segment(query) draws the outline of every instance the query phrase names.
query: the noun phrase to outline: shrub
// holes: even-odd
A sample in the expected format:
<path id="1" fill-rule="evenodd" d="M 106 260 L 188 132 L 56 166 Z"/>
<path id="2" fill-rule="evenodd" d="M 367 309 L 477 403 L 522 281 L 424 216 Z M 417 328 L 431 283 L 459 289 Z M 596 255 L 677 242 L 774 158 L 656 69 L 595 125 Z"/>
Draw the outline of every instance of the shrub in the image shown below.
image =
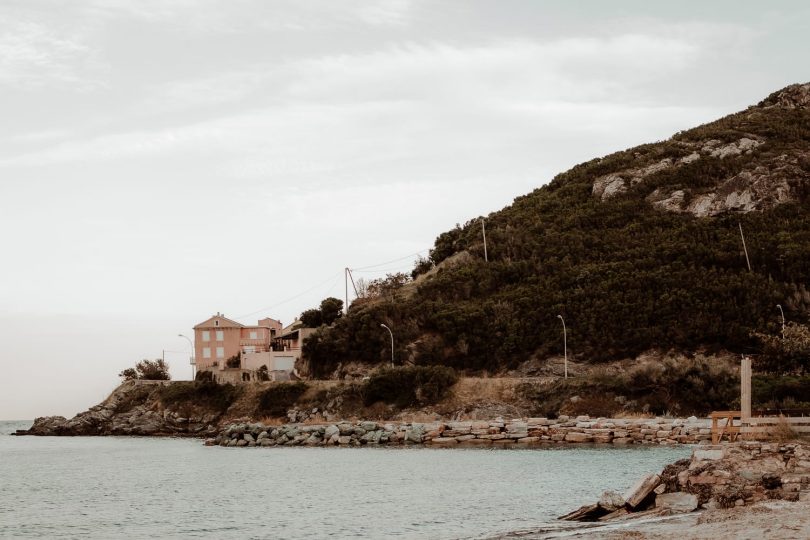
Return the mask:
<path id="1" fill-rule="evenodd" d="M 275 417 L 280 417 L 286 415 L 288 409 L 292 407 L 308 388 L 307 384 L 298 380 L 297 382 L 283 383 L 275 384 L 263 391 L 259 396 L 256 410 L 257 414 Z"/>
<path id="2" fill-rule="evenodd" d="M 755 375 L 752 379 L 752 401 L 755 406 L 770 409 L 797 409 L 810 408 L 810 376 L 799 377 L 795 376 Z"/>
<path id="3" fill-rule="evenodd" d="M 374 373 L 366 383 L 364 390 L 364 401 L 367 406 L 380 401 L 402 407 L 435 403 L 442 399 L 446 394 L 448 389 L 454 385 L 458 379 L 456 372 L 451 368 L 443 366 L 408 366 L 382 369 Z"/>
<path id="4" fill-rule="evenodd" d="M 225 364 L 227 368 L 241 368 L 241 358 L 238 353 L 226 359 Z"/>
<path id="5" fill-rule="evenodd" d="M 687 359 L 668 358 L 657 364 L 642 365 L 617 375 L 601 374 L 587 378 L 562 380 L 549 384 L 538 384 L 524 383 L 517 388 L 520 395 L 534 404 L 534 412 L 546 415 L 550 413 L 585 414 L 611 416 L 620 409 L 648 412 L 655 414 L 706 414 L 712 411 L 729 409 L 739 397 L 739 378 L 732 368 L 721 363 L 714 364 L 703 358 Z M 581 398 L 576 402 L 571 402 L 570 398 L 575 395 Z M 617 397 L 626 405 L 621 407 Z"/>
<path id="6" fill-rule="evenodd" d="M 213 373 L 207 370 L 197 371 L 195 377 L 195 381 L 204 381 L 213 382 Z"/>
<path id="7" fill-rule="evenodd" d="M 165 406 L 176 407 L 184 406 L 199 407 L 219 413 L 225 412 L 240 394 L 240 390 L 232 384 L 219 384 L 208 381 L 185 382 L 183 381 L 161 387 L 158 391 L 160 400 Z"/>
<path id="8" fill-rule="evenodd" d="M 268 369 L 266 365 L 261 365 L 257 370 L 256 375 L 258 380 L 261 381 L 269 381 L 270 379 Z"/>
<path id="9" fill-rule="evenodd" d="M 169 365 L 162 359 L 151 360 L 145 359 L 136 364 L 135 368 L 129 368 L 122 371 L 119 375 L 124 381 L 135 380 L 171 380 L 171 376 L 169 372 Z"/>

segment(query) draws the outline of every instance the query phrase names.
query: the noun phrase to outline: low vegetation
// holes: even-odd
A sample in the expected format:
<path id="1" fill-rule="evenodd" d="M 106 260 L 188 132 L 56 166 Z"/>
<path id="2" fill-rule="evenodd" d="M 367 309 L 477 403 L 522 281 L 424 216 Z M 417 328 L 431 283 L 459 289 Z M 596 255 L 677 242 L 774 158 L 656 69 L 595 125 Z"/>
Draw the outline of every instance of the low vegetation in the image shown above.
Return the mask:
<path id="1" fill-rule="evenodd" d="M 692 414 L 705 415 L 713 410 L 726 410 L 732 404 L 739 401 L 739 374 L 732 366 L 702 358 L 688 359 L 667 359 L 658 364 L 649 364 L 631 369 L 623 373 L 595 373 L 587 377 L 563 380 L 550 384 L 524 383 L 518 391 L 535 406 L 533 413 L 554 418 L 561 414 L 612 417 L 634 413 L 665 414 L 687 416 Z"/>
<path id="2" fill-rule="evenodd" d="M 286 415 L 288 409 L 292 408 L 303 394 L 307 391 L 308 387 L 306 383 L 299 381 L 295 382 L 285 382 L 273 384 L 259 394 L 255 412 L 258 416 L 281 417 Z"/>
<path id="3" fill-rule="evenodd" d="M 179 381 L 170 385 L 162 386 L 156 389 L 159 401 L 165 406 L 175 409 L 200 408 L 217 413 L 224 413 L 241 394 L 242 389 L 232 384 L 219 384 L 209 381 Z"/>
<path id="4" fill-rule="evenodd" d="M 128 368 L 122 371 L 119 375 L 124 381 L 135 380 L 170 380 L 171 376 L 169 372 L 169 365 L 162 359 L 151 360 L 145 359 L 136 364 L 135 368 Z"/>
<path id="5" fill-rule="evenodd" d="M 372 374 L 362 390 L 366 406 L 378 402 L 382 402 L 400 407 L 408 407 L 435 403 L 445 397 L 448 391 L 458 380 L 456 372 L 451 368 L 440 366 L 412 366 L 408 367 L 384 368 Z"/>

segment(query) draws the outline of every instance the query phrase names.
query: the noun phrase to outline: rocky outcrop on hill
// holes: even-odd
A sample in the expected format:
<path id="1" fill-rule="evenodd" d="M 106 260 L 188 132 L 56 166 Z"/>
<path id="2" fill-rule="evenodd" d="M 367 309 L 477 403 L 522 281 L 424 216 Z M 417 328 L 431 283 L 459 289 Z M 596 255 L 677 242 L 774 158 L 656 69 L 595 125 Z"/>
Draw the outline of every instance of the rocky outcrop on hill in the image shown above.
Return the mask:
<path id="1" fill-rule="evenodd" d="M 802 186 L 810 182 L 808 167 L 810 152 L 805 144 L 781 149 L 777 152 L 768 152 L 768 137 L 743 132 L 744 126 L 756 124 L 762 115 L 775 108 L 793 110 L 810 108 L 810 83 L 790 86 L 769 96 L 758 105 L 724 120 L 740 132 L 736 140 L 706 139 L 674 139 L 661 144 L 669 145 L 672 151 L 681 156 L 650 161 L 640 155 L 638 165 L 599 176 L 593 181 L 592 194 L 604 201 L 626 192 L 638 184 L 656 182 L 662 178 L 662 174 L 671 176 L 680 168 L 685 176 L 702 176 L 712 169 L 700 167 L 699 161 L 728 160 L 749 157 L 740 170 L 736 167 L 728 167 L 729 175 L 715 179 L 713 185 L 690 189 L 679 185 L 664 185 L 653 189 L 646 198 L 654 206 L 671 212 L 688 213 L 698 217 L 716 216 L 728 212 L 742 212 L 763 211 L 785 203 L 798 201 Z"/>
<path id="2" fill-rule="evenodd" d="M 129 381 L 122 384 L 103 402 L 69 419 L 59 416 L 42 417 L 35 419 L 34 424 L 27 430 L 18 431 L 16 435 L 59 436 L 99 436 L 103 435 L 176 436 L 202 436 L 216 432 L 216 425 L 221 415 L 211 412 L 183 415 L 178 411 L 162 406 L 154 392 L 158 388 L 173 383 L 153 381 Z"/>
<path id="3" fill-rule="evenodd" d="M 596 504 L 585 506 L 559 519 L 574 521 L 604 521 L 631 516 L 667 515 L 693 511 L 699 508 L 727 508 L 750 505 L 761 501 L 773 499 L 791 501 L 810 500 L 810 446 L 800 442 L 785 443 L 771 442 L 744 442 L 735 444 L 699 447 L 694 450 L 691 459 L 679 461 L 666 467 L 659 475 L 653 474 L 641 479 L 623 495 L 606 492 Z"/>

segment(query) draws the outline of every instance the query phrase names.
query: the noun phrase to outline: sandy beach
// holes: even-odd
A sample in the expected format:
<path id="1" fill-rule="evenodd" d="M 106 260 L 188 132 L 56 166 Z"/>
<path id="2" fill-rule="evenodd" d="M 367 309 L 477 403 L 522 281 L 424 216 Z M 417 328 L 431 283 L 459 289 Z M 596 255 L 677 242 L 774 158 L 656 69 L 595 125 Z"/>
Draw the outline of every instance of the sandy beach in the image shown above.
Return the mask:
<path id="1" fill-rule="evenodd" d="M 610 531 L 585 531 L 574 537 L 581 538 L 601 538 L 613 540 L 647 539 L 656 540 L 726 539 L 730 540 L 791 539 L 810 539 L 810 498 L 798 502 L 776 501 L 765 501 L 749 506 L 727 509 L 718 509 L 677 516 L 657 521 L 635 522 L 612 526 Z"/>

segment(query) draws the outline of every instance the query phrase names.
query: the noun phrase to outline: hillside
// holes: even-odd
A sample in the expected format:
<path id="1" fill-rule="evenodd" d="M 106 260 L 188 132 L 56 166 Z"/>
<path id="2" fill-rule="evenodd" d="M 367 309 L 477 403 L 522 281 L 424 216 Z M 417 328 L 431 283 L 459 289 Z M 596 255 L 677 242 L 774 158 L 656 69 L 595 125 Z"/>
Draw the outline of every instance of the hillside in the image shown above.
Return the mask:
<path id="1" fill-rule="evenodd" d="M 746 110 L 678 134 L 665 141 L 643 145 L 577 165 L 509 206 L 486 217 L 489 262 L 485 262 L 478 218 L 439 235 L 427 261 L 421 261 L 414 271 L 417 281 L 377 298 L 354 302 L 346 316 L 317 332 L 305 345 L 306 371 L 316 377 L 337 377 L 350 365 L 376 365 L 390 360 L 390 341 L 379 325 L 384 322 L 395 331 L 397 363 L 448 365 L 468 372 L 504 373 L 530 360 L 536 363 L 562 354 L 563 344 L 559 314 L 566 318 L 569 355 L 590 363 L 634 357 L 647 350 L 758 352 L 754 332 L 779 334 L 780 320 L 776 304 L 782 304 L 788 321 L 807 322 L 810 303 L 810 84 L 788 86 Z M 738 227 L 744 230 L 751 267 L 749 272 Z"/>

